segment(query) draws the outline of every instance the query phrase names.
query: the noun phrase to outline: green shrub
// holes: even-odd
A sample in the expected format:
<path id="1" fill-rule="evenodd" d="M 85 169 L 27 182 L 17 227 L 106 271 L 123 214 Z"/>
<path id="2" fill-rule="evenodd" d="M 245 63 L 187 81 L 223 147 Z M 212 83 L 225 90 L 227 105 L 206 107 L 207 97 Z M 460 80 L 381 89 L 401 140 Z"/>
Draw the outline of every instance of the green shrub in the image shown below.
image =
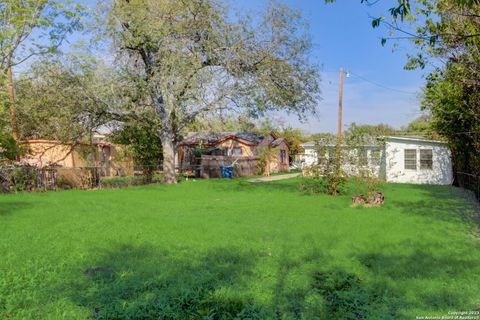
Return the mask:
<path id="1" fill-rule="evenodd" d="M 328 174 L 324 176 L 311 176 L 303 178 L 300 184 L 300 190 L 307 194 L 319 194 L 338 195 L 345 194 L 347 190 L 347 180 L 343 177 L 338 177 L 333 174 Z"/>
<path id="2" fill-rule="evenodd" d="M 338 175 L 334 173 L 329 173 L 325 175 L 326 191 L 326 193 L 330 195 L 341 195 L 346 193 L 347 189 L 347 180 L 344 176 Z"/>
<path id="3" fill-rule="evenodd" d="M 377 178 L 354 177 L 349 180 L 348 186 L 348 190 L 349 194 L 356 195 L 362 195 L 368 197 L 375 192 L 381 192 L 382 190 L 381 180 Z"/>
<path id="4" fill-rule="evenodd" d="M 314 176 L 312 177 L 303 177 L 300 183 L 300 191 L 301 191 L 307 194 L 315 194 L 326 193 L 327 187 L 326 188 L 326 183 L 324 178 L 319 176 Z"/>
<path id="5" fill-rule="evenodd" d="M 32 191 L 36 188 L 37 172 L 34 168 L 26 167 L 17 167 L 9 171 L 8 178 L 10 182 L 11 191 Z"/>
<path id="6" fill-rule="evenodd" d="M 57 184 L 58 188 L 63 189 L 88 189 L 93 185 L 92 181 L 93 177 L 92 178 L 92 173 L 89 169 L 83 168 L 59 168 L 57 171 Z"/>
<path id="7" fill-rule="evenodd" d="M 132 186 L 137 186 L 152 183 L 158 183 L 162 182 L 163 175 L 156 174 L 146 179 L 144 176 L 136 176 L 114 177 L 105 177 L 101 179 L 101 187 L 106 188 L 122 188 Z"/>
<path id="8" fill-rule="evenodd" d="M 144 184 L 144 180 L 143 177 L 139 176 L 127 176 L 125 177 L 110 177 L 102 178 L 101 181 L 101 186 L 104 188 L 119 188 Z"/>

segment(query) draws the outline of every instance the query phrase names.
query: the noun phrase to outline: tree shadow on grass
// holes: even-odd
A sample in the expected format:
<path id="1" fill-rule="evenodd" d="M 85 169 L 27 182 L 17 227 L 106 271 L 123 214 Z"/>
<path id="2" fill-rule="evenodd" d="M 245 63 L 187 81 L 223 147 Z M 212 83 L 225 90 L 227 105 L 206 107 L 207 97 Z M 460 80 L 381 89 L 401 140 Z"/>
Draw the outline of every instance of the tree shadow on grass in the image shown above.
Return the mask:
<path id="1" fill-rule="evenodd" d="M 400 209 L 407 214 L 412 215 L 418 215 L 436 220 L 438 219 L 449 222 L 461 221 L 470 224 L 480 225 L 480 212 L 478 204 L 462 190 L 456 188 L 445 186 L 417 185 L 411 185 L 410 188 L 414 190 L 417 194 L 411 198 L 402 198 L 401 200 L 389 199 L 389 204 Z M 418 199 L 417 195 L 421 195 L 421 199 Z"/>
<path id="2" fill-rule="evenodd" d="M 236 191 L 234 192 L 242 191 L 247 192 L 268 191 L 295 192 L 299 193 L 299 183 L 298 179 L 292 180 L 293 179 L 253 183 L 244 179 L 242 179 L 227 181 L 219 179 L 215 180 L 213 178 L 210 183 L 216 190 L 225 191 Z"/>
<path id="3" fill-rule="evenodd" d="M 63 291 L 78 305 L 88 308 L 93 319 L 327 319 L 370 319 L 381 310 L 385 310 L 383 296 L 379 290 L 352 273 L 334 267 L 323 271 L 314 271 L 303 269 L 304 264 L 319 264 L 326 259 L 321 253 L 298 258 L 289 258 L 287 254 L 279 258 L 275 284 L 271 291 L 266 287 L 262 294 L 272 298 L 260 301 L 250 293 L 249 288 L 261 286 L 260 279 L 252 272 L 261 255 L 231 247 L 211 249 L 203 254 L 181 257 L 173 253 L 150 246 L 118 245 L 111 250 L 99 254 L 91 261 L 85 263 L 81 271 L 71 277 L 76 280 L 64 284 Z M 305 272 L 307 281 L 299 286 L 291 286 L 290 275 Z"/>
<path id="4" fill-rule="evenodd" d="M 431 253 L 432 249 L 425 245 L 415 245 L 416 249 L 402 254 L 413 244 L 406 242 L 398 245 L 398 250 L 391 251 L 398 253 L 391 254 L 381 251 L 364 254 L 357 257 L 360 262 L 377 281 L 395 284 L 395 289 L 398 297 L 404 297 L 397 303 L 405 310 L 416 308 L 421 308 L 433 310 L 443 309 L 460 310 L 467 310 L 472 293 L 460 283 L 466 283 L 479 272 L 480 259 L 467 254 L 461 254 L 451 255 L 444 251 L 435 254 Z M 416 290 L 414 300 L 406 298 L 405 290 Z M 412 282 L 423 283 L 423 288 L 411 288 Z M 447 288 L 449 282 L 451 286 Z"/>
<path id="5" fill-rule="evenodd" d="M 302 256 L 293 256 L 286 251 L 278 257 L 274 265 L 276 269 L 273 282 L 263 283 L 256 267 L 264 255 L 234 247 L 220 247 L 189 255 L 161 249 L 148 245 L 136 246 L 118 244 L 110 250 L 94 254 L 94 258 L 85 262 L 62 289 L 76 304 L 88 308 L 93 319 L 399 319 L 408 308 L 431 310 L 448 307 L 454 310 L 465 309 L 468 293 L 461 290 L 450 292 L 441 285 L 446 277 L 467 277 L 474 267 L 475 261 L 461 258 L 434 257 L 423 248 L 408 254 L 388 255 L 382 251 L 355 256 L 368 273 L 363 273 L 330 263 L 334 258 L 315 250 Z M 408 286 L 409 279 L 431 280 L 439 283 L 431 290 L 418 290 L 413 301 L 406 298 L 403 286 Z M 263 287 L 265 291 L 252 293 L 251 288 Z M 271 297 L 259 300 L 259 295 Z"/>
<path id="6" fill-rule="evenodd" d="M 6 202 L 2 201 L 1 203 L 0 201 L 0 217 L 9 215 L 17 212 L 18 211 L 22 210 L 31 206 L 31 204 L 26 202 Z"/>
<path id="7" fill-rule="evenodd" d="M 393 304 L 392 290 L 387 286 L 358 275 L 355 271 L 346 269 L 343 267 L 332 265 L 327 261 L 336 260 L 318 250 L 313 250 L 312 252 L 299 258 L 295 259 L 286 254 L 279 261 L 271 308 L 269 308 L 276 319 L 340 319 L 344 320 L 371 319 L 396 319 L 396 310 Z M 307 275 L 306 282 L 300 281 L 296 284 L 294 279 L 303 271 Z M 305 265 L 310 265 L 314 263 L 315 267 L 305 269 Z"/>
<path id="8" fill-rule="evenodd" d="M 239 294 L 239 290 L 246 287 L 245 280 L 251 273 L 257 259 L 254 253 L 241 251 L 236 248 L 217 248 L 209 251 L 202 255 L 183 257 L 149 246 L 117 245 L 114 249 L 101 253 L 97 259 L 86 264 L 82 274 L 77 275 L 78 281 L 65 285 L 73 301 L 91 310 L 94 319 L 217 319 L 248 318 L 255 314 L 259 320 L 262 312 L 250 299 Z"/>

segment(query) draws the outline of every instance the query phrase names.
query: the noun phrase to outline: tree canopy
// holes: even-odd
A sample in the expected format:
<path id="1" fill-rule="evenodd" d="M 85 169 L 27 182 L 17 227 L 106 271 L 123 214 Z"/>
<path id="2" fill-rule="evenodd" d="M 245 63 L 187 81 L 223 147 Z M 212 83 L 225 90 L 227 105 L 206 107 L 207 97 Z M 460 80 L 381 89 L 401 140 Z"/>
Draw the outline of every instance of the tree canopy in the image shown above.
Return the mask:
<path id="1" fill-rule="evenodd" d="M 389 36 L 381 40 L 383 45 L 389 40 L 400 41 L 405 40 L 413 42 L 417 52 L 408 52 L 408 62 L 404 68 L 408 69 L 423 68 L 429 64 L 431 71 L 428 75 L 422 98 L 422 108 L 430 113 L 428 125 L 425 118 L 423 125 L 418 121 L 412 125 L 428 129 L 433 136 L 440 135 L 447 139 L 453 151 L 455 169 L 480 175 L 480 101 L 479 97 L 480 85 L 480 1 L 476 0 L 398 0 L 397 4 L 389 10 L 389 15 L 376 18 L 372 20 L 373 27 L 386 26 Z M 361 0 L 362 3 L 374 3 L 370 1 Z M 336 2 L 333 0 L 326 0 L 326 2 Z"/>
<path id="2" fill-rule="evenodd" d="M 298 13 L 280 4 L 270 5 L 261 17 L 254 20 L 247 17 L 232 20 L 226 8 L 213 1 L 194 0 L 186 2 L 162 1 L 116 0 L 109 11 L 109 29 L 118 51 L 128 63 L 129 74 L 144 94 L 143 103 L 152 107 L 161 123 L 159 133 L 163 148 L 165 182 L 175 182 L 174 167 L 175 147 L 181 132 L 199 116 L 219 109 L 248 111 L 253 117 L 269 110 L 287 109 L 300 114 L 314 111 L 319 95 L 319 70 L 309 62 L 307 54 L 311 44 Z"/>
<path id="3" fill-rule="evenodd" d="M 104 125 L 111 121 L 111 117 L 107 115 L 106 108 L 109 103 L 104 101 L 109 98 L 113 74 L 92 56 L 70 54 L 49 56 L 34 62 L 18 79 L 16 86 L 17 100 L 17 115 L 21 139 L 50 139 L 71 142 L 79 141 L 87 137 Z"/>

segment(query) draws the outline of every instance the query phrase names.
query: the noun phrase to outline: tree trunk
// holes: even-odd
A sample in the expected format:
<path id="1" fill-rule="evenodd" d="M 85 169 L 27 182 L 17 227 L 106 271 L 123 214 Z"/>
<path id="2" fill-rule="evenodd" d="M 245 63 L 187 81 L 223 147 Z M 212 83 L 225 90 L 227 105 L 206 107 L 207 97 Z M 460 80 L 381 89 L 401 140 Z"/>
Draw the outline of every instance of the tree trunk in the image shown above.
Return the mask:
<path id="1" fill-rule="evenodd" d="M 163 153 L 163 165 L 164 183 L 170 184 L 177 183 L 175 171 L 175 146 L 172 135 L 166 134 L 161 139 L 162 143 Z"/>

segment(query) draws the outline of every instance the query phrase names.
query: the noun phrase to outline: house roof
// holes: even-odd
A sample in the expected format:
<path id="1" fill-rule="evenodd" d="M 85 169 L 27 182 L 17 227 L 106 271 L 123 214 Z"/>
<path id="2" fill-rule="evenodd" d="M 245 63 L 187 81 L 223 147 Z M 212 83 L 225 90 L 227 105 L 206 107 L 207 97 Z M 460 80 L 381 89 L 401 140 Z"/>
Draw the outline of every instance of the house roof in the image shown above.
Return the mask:
<path id="1" fill-rule="evenodd" d="M 270 146 L 275 147 L 276 147 L 283 143 L 284 141 L 286 144 L 286 140 L 283 138 L 277 138 L 271 142 L 270 145 Z"/>
<path id="2" fill-rule="evenodd" d="M 406 142 L 417 142 L 432 143 L 443 144 L 447 144 L 447 142 L 443 141 L 426 139 L 422 137 L 416 136 L 384 136 L 379 138 L 389 141 L 394 140 Z"/>
<path id="3" fill-rule="evenodd" d="M 87 146 L 91 145 L 89 142 L 82 141 L 72 142 L 63 142 L 59 140 L 38 139 L 26 139 L 28 140 L 23 140 L 19 141 L 19 144 L 23 145 L 38 144 L 44 144 L 65 145 L 74 145 L 72 144 L 81 145 L 87 145 Z M 104 146 L 111 146 L 112 144 L 108 142 L 100 141 L 94 141 L 93 140 L 92 145 Z"/>
<path id="4" fill-rule="evenodd" d="M 247 132 L 223 132 L 217 133 L 195 132 L 191 132 L 193 133 L 188 133 L 184 139 L 180 144 L 183 145 L 196 145 L 201 143 L 209 145 L 216 144 L 223 141 L 231 139 L 239 140 L 247 144 L 256 145 L 260 143 L 264 138 L 264 136 L 253 133 Z"/>
<path id="5" fill-rule="evenodd" d="M 425 138 L 417 136 L 389 136 L 373 137 L 365 139 L 359 143 L 359 146 L 366 147 L 373 146 L 371 147 L 378 145 L 373 142 L 380 140 L 391 141 L 393 140 L 405 142 L 421 142 L 428 143 L 447 144 L 446 142 L 442 141 L 425 139 Z M 312 141 L 306 142 L 300 145 L 305 148 L 314 147 L 318 144 L 318 145 L 322 145 L 328 147 L 336 146 L 336 142 L 330 139 L 321 139 L 317 141 Z"/>

